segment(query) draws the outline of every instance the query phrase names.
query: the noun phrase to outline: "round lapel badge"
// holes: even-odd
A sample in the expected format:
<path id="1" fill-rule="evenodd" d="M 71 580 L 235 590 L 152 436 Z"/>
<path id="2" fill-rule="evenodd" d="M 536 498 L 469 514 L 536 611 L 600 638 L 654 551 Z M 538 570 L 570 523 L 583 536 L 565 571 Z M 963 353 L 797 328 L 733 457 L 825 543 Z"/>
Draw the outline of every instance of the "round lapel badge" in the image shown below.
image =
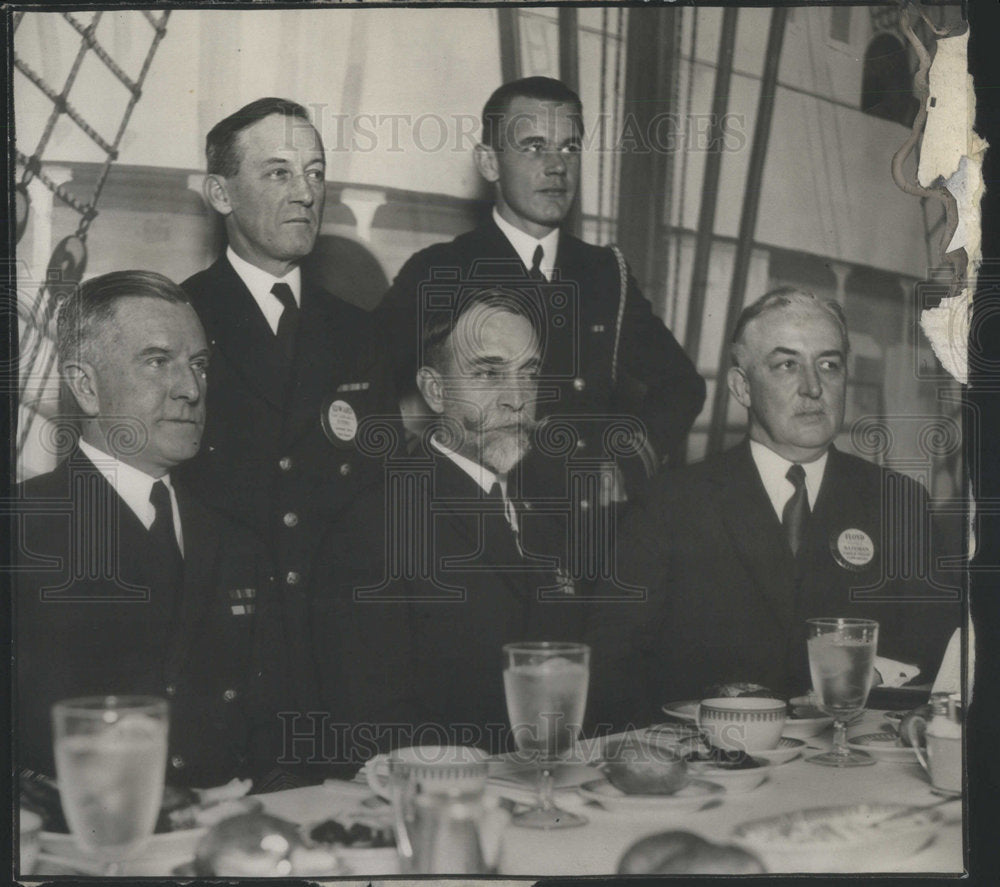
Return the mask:
<path id="1" fill-rule="evenodd" d="M 838 564 L 847 570 L 862 571 L 872 562 L 875 554 L 875 545 L 871 537 L 863 530 L 856 528 L 848 528 L 831 538 L 831 551 Z"/>
<path id="2" fill-rule="evenodd" d="M 349 444 L 355 439 L 358 427 L 358 419 L 354 408 L 345 400 L 339 399 L 332 402 L 322 415 L 324 430 L 329 440 L 336 445 Z"/>

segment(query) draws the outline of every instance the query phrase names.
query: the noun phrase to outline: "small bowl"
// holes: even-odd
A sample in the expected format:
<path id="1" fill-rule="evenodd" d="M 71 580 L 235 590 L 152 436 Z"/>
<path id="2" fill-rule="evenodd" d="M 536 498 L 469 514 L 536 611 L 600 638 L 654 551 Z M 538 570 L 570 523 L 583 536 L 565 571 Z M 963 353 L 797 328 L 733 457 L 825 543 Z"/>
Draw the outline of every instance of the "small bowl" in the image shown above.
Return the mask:
<path id="1" fill-rule="evenodd" d="M 688 785 L 687 764 L 679 750 L 632 738 L 625 739 L 605 748 L 599 768 L 612 785 L 628 795 L 671 795 Z"/>
<path id="2" fill-rule="evenodd" d="M 747 769 L 727 769 L 721 768 L 711 763 L 694 762 L 688 763 L 688 771 L 692 777 L 714 783 L 725 788 L 727 793 L 734 794 L 752 791 L 764 782 L 771 773 L 775 765 L 769 761 L 762 758 L 752 758 L 759 766 Z"/>
<path id="3" fill-rule="evenodd" d="M 780 741 L 786 720 L 787 706 L 783 700 L 758 697 L 718 697 L 702 700 L 698 707 L 698 723 L 711 745 L 719 748 L 743 751 L 774 749 Z"/>

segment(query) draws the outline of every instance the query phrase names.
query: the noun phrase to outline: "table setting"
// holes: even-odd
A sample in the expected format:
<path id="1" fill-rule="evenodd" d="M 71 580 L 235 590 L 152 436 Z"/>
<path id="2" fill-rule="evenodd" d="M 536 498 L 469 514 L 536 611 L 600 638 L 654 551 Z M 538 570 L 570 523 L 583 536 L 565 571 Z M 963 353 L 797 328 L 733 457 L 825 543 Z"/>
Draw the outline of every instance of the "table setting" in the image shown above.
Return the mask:
<path id="1" fill-rule="evenodd" d="M 592 652 L 584 643 L 510 643 L 503 648 L 504 687 L 516 751 L 496 756 L 474 747 L 440 745 L 397 748 L 369 760 L 354 778 L 251 796 L 249 780 L 172 799 L 164 786 L 167 708 L 151 697 L 99 697 L 58 703 L 53 714 L 58 779 L 21 775 L 20 855 L 22 878 L 70 875 L 193 877 L 330 877 L 427 874 L 515 876 L 702 873 L 963 872 L 962 701 L 959 693 L 934 693 L 929 704 L 908 712 L 867 707 L 878 626 L 863 619 L 809 620 L 810 695 L 785 700 L 752 683 L 712 688 L 717 695 L 664 703 L 659 723 L 609 736 L 581 738 Z M 37 811 L 63 813 L 60 827 Z"/>

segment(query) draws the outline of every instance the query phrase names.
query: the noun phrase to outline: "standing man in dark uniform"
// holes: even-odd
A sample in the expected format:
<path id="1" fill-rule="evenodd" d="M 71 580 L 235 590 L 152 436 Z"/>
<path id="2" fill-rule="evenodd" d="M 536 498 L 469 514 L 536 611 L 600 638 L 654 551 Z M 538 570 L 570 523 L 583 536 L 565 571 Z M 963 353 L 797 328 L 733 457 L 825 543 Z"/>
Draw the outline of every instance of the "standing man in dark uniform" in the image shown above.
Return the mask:
<path id="1" fill-rule="evenodd" d="M 239 776 L 270 774 L 281 751 L 277 711 L 285 692 L 281 622 L 273 611 L 269 583 L 253 536 L 205 508 L 176 478 L 178 466 L 196 454 L 202 438 L 209 350 L 202 327 L 184 292 L 167 278 L 146 271 L 113 272 L 86 282 L 59 307 L 57 345 L 62 376 L 82 419 L 81 437 L 69 456 L 53 470 L 19 486 L 8 512 L 14 522 L 5 537 L 18 542 L 14 555 L 18 766 L 54 776 L 51 705 L 68 697 L 142 694 L 166 697 L 170 704 L 168 783 L 209 787 Z"/>
<path id="2" fill-rule="evenodd" d="M 308 602 L 313 555 L 323 532 L 361 491 L 381 481 L 381 464 L 359 448 L 358 426 L 369 416 L 397 412 L 382 341 L 367 313 L 324 292 L 300 272 L 299 263 L 312 249 L 321 225 L 325 194 L 325 158 L 322 140 L 301 105 L 280 98 L 262 98 L 215 124 L 206 139 L 207 171 L 203 192 L 210 206 L 224 218 L 228 249 L 212 266 L 183 282 L 211 341 L 213 373 L 203 447 L 185 473 L 211 504 L 251 527 L 271 542 L 270 558 L 279 586 L 283 587 L 291 630 L 304 638 L 310 620 Z M 305 658 L 297 665 L 304 699 L 312 699 L 310 651 L 304 642 L 292 652 Z"/>
<path id="3" fill-rule="evenodd" d="M 583 123 L 580 97 L 559 81 L 536 76 L 506 84 L 497 89 L 484 106 L 482 143 L 476 147 L 475 161 L 480 174 L 494 187 L 495 205 L 490 219 L 477 229 L 417 253 L 403 267 L 380 308 L 391 332 L 398 378 L 413 378 L 418 361 L 420 318 L 442 291 L 485 286 L 517 287 L 534 294 L 544 335 L 538 411 L 549 419 L 536 436 L 535 454 L 526 461 L 526 494 L 572 500 L 574 509 L 595 512 L 596 499 L 624 501 L 682 444 L 705 399 L 705 383 L 612 250 L 588 245 L 561 228 L 578 190 Z"/>

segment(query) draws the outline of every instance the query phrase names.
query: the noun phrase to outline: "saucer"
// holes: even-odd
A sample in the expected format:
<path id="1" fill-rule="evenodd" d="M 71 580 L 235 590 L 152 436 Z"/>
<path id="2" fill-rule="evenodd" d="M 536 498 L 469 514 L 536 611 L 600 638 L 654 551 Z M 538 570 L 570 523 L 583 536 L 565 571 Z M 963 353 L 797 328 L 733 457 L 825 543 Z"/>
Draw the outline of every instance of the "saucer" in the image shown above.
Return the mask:
<path id="1" fill-rule="evenodd" d="M 683 700 L 685 701 L 670 702 L 663 705 L 660 709 L 666 714 L 683 720 L 696 721 L 697 715 L 699 700 Z"/>
<path id="2" fill-rule="evenodd" d="M 770 763 L 777 765 L 786 763 L 798 757 L 806 746 L 805 740 L 788 736 L 782 736 L 776 748 L 771 749 L 751 750 L 747 753 L 753 757 L 764 758 Z"/>
<path id="3" fill-rule="evenodd" d="M 879 761 L 906 763 L 917 763 L 916 751 L 911 747 L 902 745 L 899 738 L 895 733 L 885 732 L 878 732 L 853 737 L 846 743 L 849 749 L 864 752 Z"/>
<path id="4" fill-rule="evenodd" d="M 679 812 L 693 812 L 699 810 L 714 799 L 719 798 L 725 794 L 725 790 L 720 784 L 700 779 L 693 779 L 682 789 L 671 795 L 630 795 L 623 792 L 605 779 L 591 781 L 580 786 L 577 791 L 585 800 L 595 802 L 610 812 L 632 812 L 673 810 Z"/>
<path id="5" fill-rule="evenodd" d="M 806 745 L 804 740 L 783 735 L 775 748 L 767 749 L 750 749 L 747 753 L 754 757 L 766 758 L 770 764 L 782 764 L 792 760 L 801 754 Z M 655 725 L 644 730 L 645 739 L 658 746 L 668 748 L 686 746 L 691 749 L 691 735 L 683 734 L 679 737 L 672 731 L 665 729 L 665 725 Z M 693 739 L 698 740 L 696 734 Z"/>

